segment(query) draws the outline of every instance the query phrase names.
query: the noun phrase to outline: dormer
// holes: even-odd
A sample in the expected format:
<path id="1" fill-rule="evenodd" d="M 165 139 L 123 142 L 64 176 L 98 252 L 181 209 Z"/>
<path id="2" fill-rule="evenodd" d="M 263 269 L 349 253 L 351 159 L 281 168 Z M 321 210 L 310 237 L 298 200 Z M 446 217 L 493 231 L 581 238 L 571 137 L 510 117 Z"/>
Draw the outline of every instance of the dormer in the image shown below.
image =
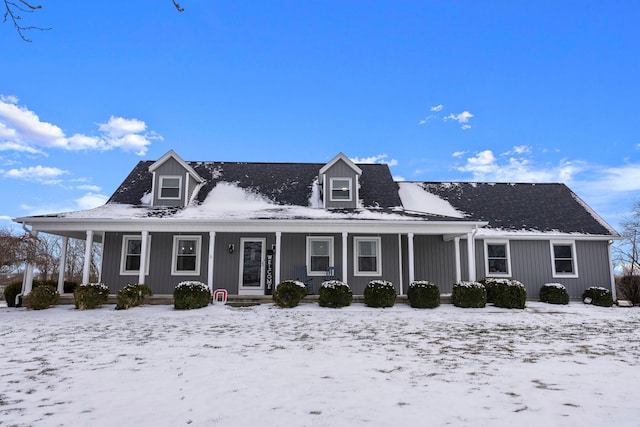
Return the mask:
<path id="1" fill-rule="evenodd" d="M 149 172 L 153 174 L 152 185 L 152 191 L 151 206 L 171 206 L 180 207 L 188 205 L 195 197 L 199 189 L 205 180 L 197 174 L 197 172 L 176 154 L 172 149 L 149 167 Z"/>
<path id="2" fill-rule="evenodd" d="M 359 207 L 359 179 L 363 171 L 342 153 L 340 153 L 319 170 L 319 181 L 321 182 L 323 190 L 323 204 L 325 209 L 354 209 Z"/>

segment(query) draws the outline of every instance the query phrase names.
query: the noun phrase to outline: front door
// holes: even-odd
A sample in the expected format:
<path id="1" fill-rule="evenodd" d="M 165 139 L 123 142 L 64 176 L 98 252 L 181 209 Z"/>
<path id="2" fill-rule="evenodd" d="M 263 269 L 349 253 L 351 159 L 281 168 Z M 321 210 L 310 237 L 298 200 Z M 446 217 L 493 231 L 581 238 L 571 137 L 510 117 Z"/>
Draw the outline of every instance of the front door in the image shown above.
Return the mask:
<path id="1" fill-rule="evenodd" d="M 264 287 L 265 247 L 265 239 L 257 238 L 242 238 L 240 244 L 241 248 L 239 294 L 242 295 L 264 295 Z"/>

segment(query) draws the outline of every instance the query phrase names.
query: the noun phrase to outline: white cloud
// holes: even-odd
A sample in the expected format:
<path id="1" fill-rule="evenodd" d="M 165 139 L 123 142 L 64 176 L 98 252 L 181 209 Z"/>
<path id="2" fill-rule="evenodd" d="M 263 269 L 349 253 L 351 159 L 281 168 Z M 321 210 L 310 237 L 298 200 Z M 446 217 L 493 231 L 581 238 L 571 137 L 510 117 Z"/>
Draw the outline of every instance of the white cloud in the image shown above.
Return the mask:
<path id="1" fill-rule="evenodd" d="M 23 179 L 29 181 L 34 181 L 47 184 L 56 184 L 60 182 L 59 177 L 70 172 L 54 167 L 47 167 L 38 165 L 36 166 L 10 169 L 3 174 L 4 177 L 9 178 Z"/>
<path id="2" fill-rule="evenodd" d="M 441 111 L 444 107 L 442 104 L 439 104 L 439 105 L 431 107 L 430 110 L 432 112 L 437 112 Z"/>
<path id="3" fill-rule="evenodd" d="M 88 184 L 84 185 L 79 185 L 75 187 L 76 189 L 88 191 L 97 192 L 101 191 L 101 187 L 96 185 L 91 185 Z"/>
<path id="4" fill-rule="evenodd" d="M 460 157 L 464 155 L 465 153 L 466 155 L 466 151 L 457 151 L 453 153 L 452 152 L 452 157 Z"/>
<path id="5" fill-rule="evenodd" d="M 20 209 L 24 211 L 26 216 L 42 215 L 54 213 L 80 211 L 95 208 L 104 205 L 108 199 L 106 195 L 89 192 L 73 200 L 66 201 L 64 204 L 45 204 L 36 206 L 25 204 L 20 204 Z"/>
<path id="6" fill-rule="evenodd" d="M 96 194 L 90 192 L 75 200 L 77 210 L 82 210 L 91 209 L 100 206 L 104 205 L 108 200 L 108 196 L 101 194 Z"/>
<path id="7" fill-rule="evenodd" d="M 36 113 L 23 106 L 18 105 L 18 99 L 14 96 L 0 96 L 0 151 L 13 151 L 44 154 L 45 149 L 61 149 L 70 151 L 87 150 L 110 150 L 116 148 L 126 152 L 132 151 L 139 155 L 145 155 L 152 140 L 163 139 L 153 131 L 147 131 L 147 124 L 140 119 L 111 116 L 107 122 L 98 124 L 99 136 L 76 134 L 69 136 L 59 127 L 54 124 L 42 121 Z"/>
<path id="8" fill-rule="evenodd" d="M 394 166 L 398 165 L 398 161 L 396 159 L 386 160 L 388 156 L 387 154 L 381 154 L 363 158 L 354 157 L 349 159 L 355 163 L 361 163 L 370 164 L 375 163 L 386 164 L 389 166 Z"/>
<path id="9" fill-rule="evenodd" d="M 468 123 L 470 118 L 474 117 L 474 115 L 466 110 L 461 113 L 457 114 L 449 114 L 448 116 L 444 117 L 444 121 L 451 120 L 457 121 L 461 126 L 463 130 L 469 129 L 471 127 Z"/>

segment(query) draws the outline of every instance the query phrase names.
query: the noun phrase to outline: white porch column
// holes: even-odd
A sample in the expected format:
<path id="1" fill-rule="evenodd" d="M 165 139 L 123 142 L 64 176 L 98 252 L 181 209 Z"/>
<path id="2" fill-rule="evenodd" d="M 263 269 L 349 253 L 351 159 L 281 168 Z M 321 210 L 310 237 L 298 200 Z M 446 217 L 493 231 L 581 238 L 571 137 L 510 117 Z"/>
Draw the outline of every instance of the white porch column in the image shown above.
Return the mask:
<path id="1" fill-rule="evenodd" d="M 409 283 L 414 282 L 415 278 L 415 271 L 414 248 L 414 233 L 407 233 L 408 241 L 408 263 Z"/>
<path id="2" fill-rule="evenodd" d="M 617 293 L 615 281 L 614 270 L 614 266 L 611 253 L 611 246 L 613 242 L 611 239 L 608 243 L 608 257 L 610 272 L 610 281 L 612 297 L 614 304 L 617 300 Z"/>
<path id="3" fill-rule="evenodd" d="M 68 236 L 63 236 L 61 243 L 61 249 L 59 265 L 59 269 L 58 284 L 57 289 L 60 294 L 64 294 L 64 281 L 66 261 L 68 242 Z"/>
<path id="4" fill-rule="evenodd" d="M 208 260 L 208 267 L 207 271 L 208 271 L 207 279 L 209 288 L 211 293 L 213 294 L 213 288 L 214 266 L 214 258 L 215 242 L 216 232 L 212 230 L 209 234 Z"/>
<path id="5" fill-rule="evenodd" d="M 94 230 L 87 230 L 86 234 L 85 253 L 84 261 L 83 272 L 82 284 L 86 284 L 89 283 L 90 269 L 92 251 Z"/>
<path id="6" fill-rule="evenodd" d="M 342 278 L 341 278 L 344 283 L 347 283 L 348 277 L 348 250 L 348 233 L 343 231 L 342 236 Z"/>
<path id="7" fill-rule="evenodd" d="M 399 295 L 404 295 L 403 288 L 403 267 L 402 246 L 402 235 L 398 233 L 398 251 L 399 273 L 399 286 L 400 290 Z"/>
<path id="8" fill-rule="evenodd" d="M 281 242 L 282 232 L 278 231 L 275 234 L 276 238 L 275 259 L 274 286 L 280 283 L 281 269 Z"/>
<path id="9" fill-rule="evenodd" d="M 34 265 L 31 263 L 27 263 L 25 266 L 25 270 L 23 278 L 23 288 L 22 292 L 23 296 L 27 295 L 31 292 L 33 283 L 33 275 Z"/>
<path id="10" fill-rule="evenodd" d="M 102 284 L 102 276 L 103 262 L 104 256 L 105 236 L 106 232 L 102 232 L 101 238 L 100 253 L 100 265 L 98 271 L 98 282 Z"/>
<path id="11" fill-rule="evenodd" d="M 456 283 L 458 283 L 462 280 L 461 265 L 460 241 L 460 237 L 455 237 L 454 240 L 455 259 L 455 263 Z"/>
<path id="12" fill-rule="evenodd" d="M 138 283 L 141 284 L 145 284 L 145 279 L 147 266 L 149 262 L 147 258 L 148 249 L 149 233 L 146 229 L 141 232 L 141 248 L 140 261 Z"/>
<path id="13" fill-rule="evenodd" d="M 475 281 L 476 279 L 475 251 L 475 247 L 474 232 L 468 232 L 467 235 L 467 242 L 468 264 L 468 270 L 469 268 L 468 277 L 468 281 Z"/>

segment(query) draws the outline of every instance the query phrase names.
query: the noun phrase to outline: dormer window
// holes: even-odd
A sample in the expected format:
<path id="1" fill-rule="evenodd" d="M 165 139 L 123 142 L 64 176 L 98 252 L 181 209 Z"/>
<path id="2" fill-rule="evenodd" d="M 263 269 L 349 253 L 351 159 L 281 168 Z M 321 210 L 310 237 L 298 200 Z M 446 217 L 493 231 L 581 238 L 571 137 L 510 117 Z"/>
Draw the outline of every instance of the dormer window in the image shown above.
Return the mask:
<path id="1" fill-rule="evenodd" d="M 330 187 L 331 201 L 352 201 L 352 178 L 330 178 Z"/>
<path id="2" fill-rule="evenodd" d="M 160 176 L 160 184 L 159 199 L 180 199 L 181 197 L 182 177 L 178 176 Z"/>

